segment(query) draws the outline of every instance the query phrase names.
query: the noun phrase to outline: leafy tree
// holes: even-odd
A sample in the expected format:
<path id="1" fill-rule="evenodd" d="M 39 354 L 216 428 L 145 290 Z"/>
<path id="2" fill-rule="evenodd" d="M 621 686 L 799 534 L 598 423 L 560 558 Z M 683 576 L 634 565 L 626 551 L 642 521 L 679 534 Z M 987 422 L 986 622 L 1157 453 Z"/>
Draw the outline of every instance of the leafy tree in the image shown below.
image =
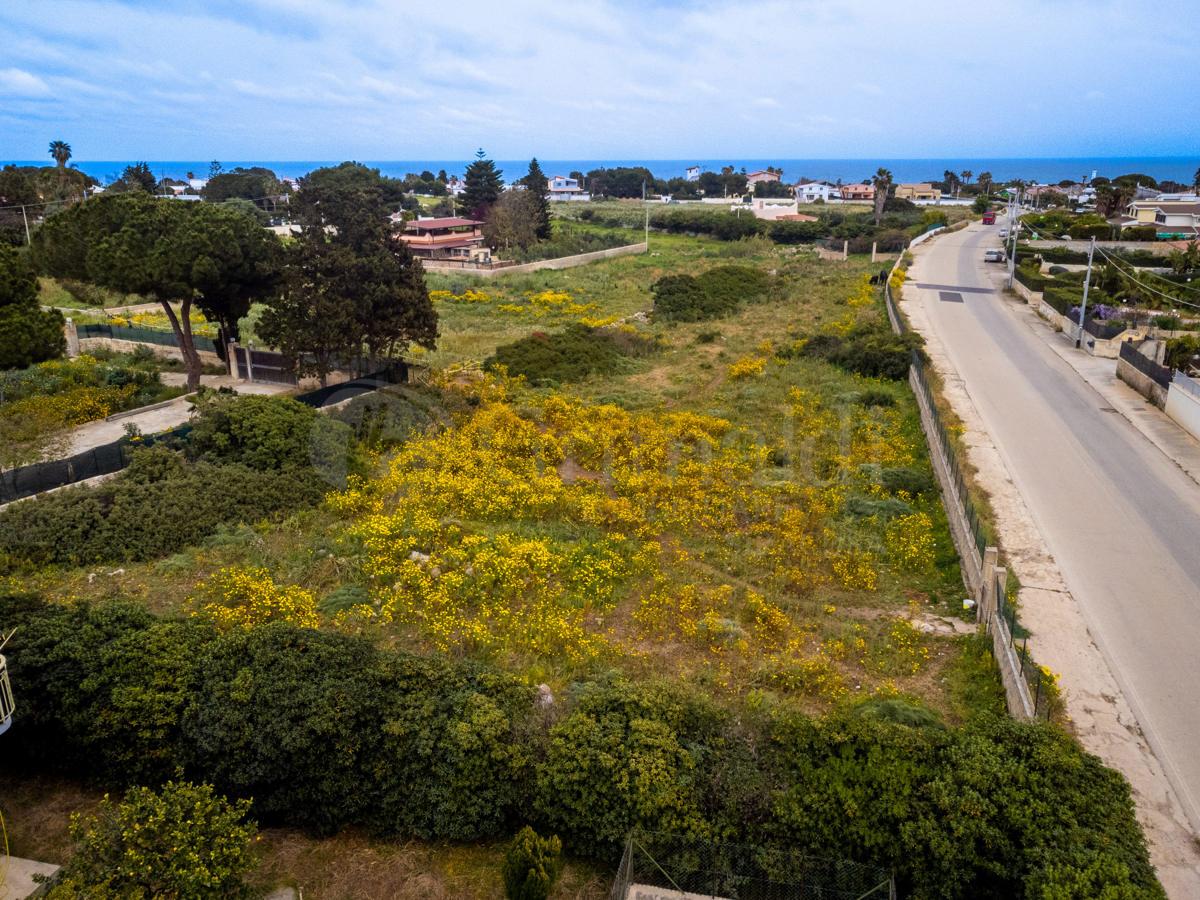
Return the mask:
<path id="1" fill-rule="evenodd" d="M 273 205 L 276 197 L 280 196 L 283 192 L 281 184 L 273 171 L 264 167 L 235 168 L 227 172 L 223 172 L 208 180 L 200 192 L 205 201 L 220 202 L 236 198 L 256 202 L 259 206 Z"/>
<path id="2" fill-rule="evenodd" d="M 1132 184 L 1120 184 L 1112 183 L 1099 186 L 1096 191 L 1095 207 L 1098 214 L 1107 218 L 1115 215 L 1127 207 L 1134 195 L 1135 189 Z"/>
<path id="3" fill-rule="evenodd" d="M 1192 186 L 1194 191 L 1200 192 L 1200 168 L 1198 168 L 1193 178 L 1193 182 Z"/>
<path id="4" fill-rule="evenodd" d="M 503 188 L 503 180 L 493 161 L 486 157 L 485 151 L 481 148 L 477 151 L 475 160 L 467 166 L 464 177 L 464 189 L 459 198 L 460 205 L 465 213 L 479 219 L 486 219 L 491 207 L 499 198 Z"/>
<path id="5" fill-rule="evenodd" d="M 55 161 L 57 167 L 61 169 L 65 168 L 67 161 L 72 157 L 72 149 L 69 144 L 64 141 L 56 140 L 49 143 L 49 154 Z"/>
<path id="6" fill-rule="evenodd" d="M 122 173 L 113 183 L 109 185 L 106 192 L 122 193 L 127 192 L 140 192 L 152 194 L 156 191 L 157 180 L 146 162 L 138 162 L 125 167 Z"/>
<path id="7" fill-rule="evenodd" d="M 302 240 L 288 249 L 283 282 L 277 295 L 271 298 L 257 325 L 258 334 L 288 357 L 297 361 L 297 371 L 302 376 L 315 375 L 326 385 L 328 375 L 341 361 L 355 359 L 361 351 L 361 333 L 352 294 L 355 257 L 352 250 L 323 242 Z"/>
<path id="8" fill-rule="evenodd" d="M 546 203 L 544 195 L 539 196 L 528 190 L 510 190 L 503 191 L 497 202 L 492 206 L 483 231 L 489 246 L 497 250 L 525 249 L 538 242 L 539 235 L 539 221 Z"/>
<path id="9" fill-rule="evenodd" d="M 229 801 L 215 794 L 210 785 L 172 780 L 156 791 L 146 787 L 131 788 L 118 805 L 105 797 L 92 817 L 73 816 L 70 831 L 76 850 L 47 896 L 52 898 L 97 897 L 146 898 L 218 898 L 251 896 L 245 879 L 256 863 L 251 847 L 257 831 L 255 824 L 244 821 L 250 805 L 248 800 Z"/>
<path id="10" fill-rule="evenodd" d="M 893 186 L 893 177 L 891 172 L 884 168 L 879 168 L 871 180 L 875 188 L 874 209 L 874 219 L 876 227 L 880 224 L 885 205 Z"/>
<path id="11" fill-rule="evenodd" d="M 187 367 L 189 390 L 199 387 L 202 365 L 193 340 L 190 315 L 193 304 L 221 326 L 224 338 L 236 337 L 238 319 L 245 315 L 254 300 L 271 292 L 278 278 L 278 242 L 274 235 L 240 213 L 216 205 L 156 199 L 136 193 L 101 197 L 70 208 L 49 219 L 34 237 L 34 262 L 47 274 L 87 281 L 125 293 L 136 293 L 159 300 L 170 322 Z M 177 316 L 172 302 L 181 305 Z"/>
<path id="12" fill-rule="evenodd" d="M 536 240 L 548 240 L 551 236 L 551 221 L 549 203 L 547 196 L 548 186 L 548 179 L 538 163 L 537 158 L 533 158 L 530 163 L 527 175 L 522 179 L 526 193 L 530 195 L 530 202 L 528 206 L 533 215 L 533 222 Z"/>
<path id="13" fill-rule="evenodd" d="M 642 197 L 644 187 L 648 190 L 656 190 L 657 182 L 650 170 L 643 167 L 615 167 L 598 169 L 587 172 L 586 181 L 594 195 L 629 199 Z"/>
<path id="14" fill-rule="evenodd" d="M 247 199 L 237 198 L 221 201 L 222 208 L 237 212 L 248 217 L 261 226 L 266 226 L 270 218 L 269 214 L 263 208 Z"/>
<path id="15" fill-rule="evenodd" d="M 209 165 L 208 179 L 212 179 L 220 175 L 223 170 L 222 164 L 216 160 L 212 160 Z"/>
<path id="16" fill-rule="evenodd" d="M 787 198 L 793 196 L 794 188 L 791 186 L 778 181 L 762 181 L 757 183 L 754 188 L 754 196 L 762 198 Z"/>
<path id="17" fill-rule="evenodd" d="M 404 242 L 394 239 L 387 211 L 401 196 L 394 179 L 383 179 L 377 171 L 352 162 L 331 169 L 317 170 L 304 181 L 293 208 L 303 228 L 298 260 L 321 274 L 319 285 L 301 288 L 310 296 L 295 296 L 293 282 L 278 314 L 271 319 L 272 334 L 297 349 L 308 343 L 310 353 L 333 344 L 353 347 L 357 356 L 364 346 L 372 361 L 394 356 L 412 342 L 433 349 L 437 335 L 437 319 L 424 282 L 423 270 Z M 301 327 L 295 313 L 295 304 L 316 303 L 312 290 L 324 291 L 320 301 L 326 305 L 339 298 L 348 307 L 336 315 L 337 321 L 355 323 L 343 343 Z M 293 312 L 283 313 L 290 304 Z"/>
<path id="18" fill-rule="evenodd" d="M 1117 176 L 1112 179 L 1112 184 L 1124 187 L 1136 188 L 1138 186 L 1154 189 L 1158 187 L 1158 182 L 1152 177 L 1148 175 L 1140 173 L 1131 173 Z"/>
<path id="19" fill-rule="evenodd" d="M 440 169 L 437 175 L 437 180 L 443 184 L 447 184 L 449 180 L 447 173 L 445 169 Z"/>
<path id="20" fill-rule="evenodd" d="M 1167 257 L 1173 274 L 1184 275 L 1200 268 L 1200 243 L 1193 240 L 1188 242 L 1185 249 L 1172 249 Z"/>
<path id="21" fill-rule="evenodd" d="M 530 826 L 525 826 L 515 837 L 506 849 L 502 869 L 502 873 L 508 900 L 547 900 L 561 869 L 561 841 L 555 836 L 543 839 Z"/>
<path id="22" fill-rule="evenodd" d="M 37 281 L 33 270 L 20 251 L 10 245 L 0 244 L 0 370 L 21 368 L 62 355 L 65 350 L 64 324 L 62 314 L 55 310 L 44 310 L 39 306 Z"/>

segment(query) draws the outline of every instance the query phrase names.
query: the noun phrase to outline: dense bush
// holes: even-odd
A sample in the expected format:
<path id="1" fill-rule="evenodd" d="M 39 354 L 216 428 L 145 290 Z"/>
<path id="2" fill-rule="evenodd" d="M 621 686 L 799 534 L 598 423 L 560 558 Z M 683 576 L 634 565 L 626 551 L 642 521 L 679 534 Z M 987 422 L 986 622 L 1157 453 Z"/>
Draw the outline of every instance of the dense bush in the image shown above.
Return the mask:
<path id="1" fill-rule="evenodd" d="M 118 476 L 96 485 L 70 488 L 39 498 L 12 504 L 0 510 L 0 572 L 22 571 L 38 565 L 55 564 L 75 565 L 155 559 L 199 542 L 225 523 L 253 522 L 318 502 L 330 486 L 313 470 L 261 471 L 242 465 L 185 464 L 166 449 L 136 452 L 133 463 Z"/>
<path id="2" fill-rule="evenodd" d="M 84 897 L 161 898 L 233 898 L 253 896 L 244 880 L 256 863 L 252 848 L 257 826 L 244 821 L 249 801 L 230 802 L 214 793 L 211 786 L 170 781 L 158 792 L 145 787 L 132 788 L 118 805 L 105 797 L 93 815 L 72 821 L 70 830 L 75 846 L 74 855 L 57 875 L 47 895 L 51 900 Z"/>
<path id="3" fill-rule="evenodd" d="M 654 315 L 657 320 L 692 322 L 715 318 L 730 314 L 743 303 L 759 301 L 766 298 L 771 288 L 771 277 L 761 270 L 747 266 L 726 265 L 714 267 L 698 276 L 682 275 L 670 275 L 660 278 L 651 288 L 654 299 Z"/>
<path id="4" fill-rule="evenodd" d="M 190 437 L 189 456 L 216 464 L 234 462 L 260 471 L 315 467 L 323 472 L 344 472 L 351 439 L 351 430 L 347 425 L 293 399 L 258 395 L 240 396 L 217 393 L 198 399 Z"/>
<path id="5" fill-rule="evenodd" d="M 869 377 L 903 380 L 907 378 L 913 351 L 922 353 L 920 336 L 910 331 L 900 336 L 881 324 L 862 323 L 845 335 L 822 333 L 811 336 L 802 342 L 796 350 L 783 352 L 785 356 L 795 352 L 807 357 L 821 359 L 850 372 Z"/>
<path id="6" fill-rule="evenodd" d="M 485 369 L 494 370 L 503 365 L 512 376 L 524 376 L 530 384 L 537 386 L 577 381 L 594 374 L 610 374 L 619 371 L 625 358 L 646 355 L 654 349 L 653 341 L 617 328 L 594 328 L 574 323 L 561 332 L 549 333 L 536 332 L 509 344 L 499 346 L 493 355 L 485 361 Z"/>
<path id="7" fill-rule="evenodd" d="M 930 898 L 1071 896 L 1063 886 L 1084 885 L 1087 895 L 1161 899 L 1125 781 L 1051 725 L 985 719 L 950 730 L 924 716 L 888 709 L 816 720 L 778 706 L 768 716 L 722 708 L 680 686 L 603 682 L 578 685 L 550 716 L 535 707 L 532 689 L 499 672 L 377 648 L 365 637 L 327 634 L 279 623 L 221 634 L 201 620 L 173 652 L 167 628 L 181 628 L 127 604 L 65 607 L 13 596 L 0 597 L 0 621 L 18 628 L 6 651 L 18 700 L 14 726 L 0 747 L 0 765 L 58 769 L 117 785 L 152 774 L 128 770 L 121 756 L 153 758 L 158 772 L 174 763 L 229 796 L 253 796 L 255 813 L 270 822 L 301 824 L 322 831 L 357 823 L 381 832 L 465 840 L 507 831 L 518 817 L 557 832 L 574 852 L 614 862 L 626 833 L 636 826 L 737 843 L 781 845 L 823 857 L 850 858 L 895 870 L 902 895 Z M 110 729 L 124 710 L 156 727 Z M 120 755 L 91 753 L 103 742 L 120 740 Z M 142 644 L 152 646 L 130 661 L 122 652 Z"/>
<path id="8" fill-rule="evenodd" d="M 1082 301 L 1082 288 L 1062 284 L 1050 283 L 1044 287 L 1042 297 L 1044 302 L 1061 315 L 1069 315 L 1072 308 L 1078 306 Z"/>
<path id="9" fill-rule="evenodd" d="M 829 235 L 829 227 L 827 223 L 822 221 L 811 222 L 782 220 L 771 223 L 768 234 L 773 242 L 786 245 L 795 244 L 812 243 Z"/>
<path id="10" fill-rule="evenodd" d="M 1181 369 L 1186 372 L 1200 354 L 1200 337 L 1191 335 L 1168 339 L 1166 343 L 1164 365 L 1174 369 Z"/>
<path id="11" fill-rule="evenodd" d="M 720 240 L 735 240 L 763 233 L 767 230 L 767 223 L 757 219 L 749 209 L 742 214 L 726 210 L 700 207 L 670 207 L 656 210 L 651 214 L 650 224 L 653 228 L 673 233 L 704 234 Z"/>
<path id="12" fill-rule="evenodd" d="M 1043 291 L 1046 285 L 1052 283 L 1053 279 L 1047 277 L 1041 274 L 1040 269 L 1035 265 L 1018 265 L 1014 271 L 1014 278 L 1034 293 Z"/>

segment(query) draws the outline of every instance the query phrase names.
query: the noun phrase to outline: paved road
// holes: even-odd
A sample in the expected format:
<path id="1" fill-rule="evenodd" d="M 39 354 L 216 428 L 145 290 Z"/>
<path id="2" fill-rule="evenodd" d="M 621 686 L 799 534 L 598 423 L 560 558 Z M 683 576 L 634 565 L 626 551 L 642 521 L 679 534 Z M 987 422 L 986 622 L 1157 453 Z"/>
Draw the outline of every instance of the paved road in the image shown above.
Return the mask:
<path id="1" fill-rule="evenodd" d="M 996 227 L 976 226 L 939 237 L 922 255 L 905 290 L 906 298 L 920 303 L 964 384 L 1102 650 L 1179 795 L 1194 826 L 1200 830 L 1200 487 L 1121 416 L 1110 410 L 1103 398 L 1007 308 L 992 288 L 1000 265 L 982 263 L 983 249 L 999 245 Z"/>

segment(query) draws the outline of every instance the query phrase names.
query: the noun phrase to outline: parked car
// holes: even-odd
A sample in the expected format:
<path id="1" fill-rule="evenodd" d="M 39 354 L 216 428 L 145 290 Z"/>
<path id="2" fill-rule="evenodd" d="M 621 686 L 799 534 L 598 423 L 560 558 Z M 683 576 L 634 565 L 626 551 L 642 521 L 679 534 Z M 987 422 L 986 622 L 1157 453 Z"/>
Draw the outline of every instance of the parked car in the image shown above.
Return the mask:
<path id="1" fill-rule="evenodd" d="M 1008 235 L 1008 231 L 1007 227 L 1000 229 L 999 236 L 1001 240 L 1007 239 Z"/>
<path id="2" fill-rule="evenodd" d="M 1004 251 L 997 249 L 989 249 L 985 251 L 984 258 L 984 262 L 1004 262 L 1006 258 Z"/>

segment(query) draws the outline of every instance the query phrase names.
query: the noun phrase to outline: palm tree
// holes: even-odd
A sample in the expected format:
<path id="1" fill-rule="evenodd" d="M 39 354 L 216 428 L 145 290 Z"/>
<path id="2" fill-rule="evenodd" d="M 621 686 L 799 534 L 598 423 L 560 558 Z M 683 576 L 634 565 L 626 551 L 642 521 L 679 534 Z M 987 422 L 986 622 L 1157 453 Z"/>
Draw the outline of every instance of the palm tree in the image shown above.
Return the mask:
<path id="1" fill-rule="evenodd" d="M 877 228 L 880 223 L 883 211 L 892 183 L 893 177 L 890 171 L 881 167 L 872 179 L 872 183 L 875 188 L 874 211 L 874 220 Z"/>
<path id="2" fill-rule="evenodd" d="M 990 194 L 990 188 L 993 177 L 991 171 L 984 171 L 979 174 L 979 183 L 985 195 Z"/>
<path id="3" fill-rule="evenodd" d="M 69 144 L 60 140 L 56 140 L 49 143 L 49 153 L 54 159 L 59 169 L 63 169 L 72 155 L 72 150 Z"/>
<path id="4" fill-rule="evenodd" d="M 964 184 L 969 184 L 974 174 L 972 170 L 963 170 L 961 173 L 961 177 Z"/>

